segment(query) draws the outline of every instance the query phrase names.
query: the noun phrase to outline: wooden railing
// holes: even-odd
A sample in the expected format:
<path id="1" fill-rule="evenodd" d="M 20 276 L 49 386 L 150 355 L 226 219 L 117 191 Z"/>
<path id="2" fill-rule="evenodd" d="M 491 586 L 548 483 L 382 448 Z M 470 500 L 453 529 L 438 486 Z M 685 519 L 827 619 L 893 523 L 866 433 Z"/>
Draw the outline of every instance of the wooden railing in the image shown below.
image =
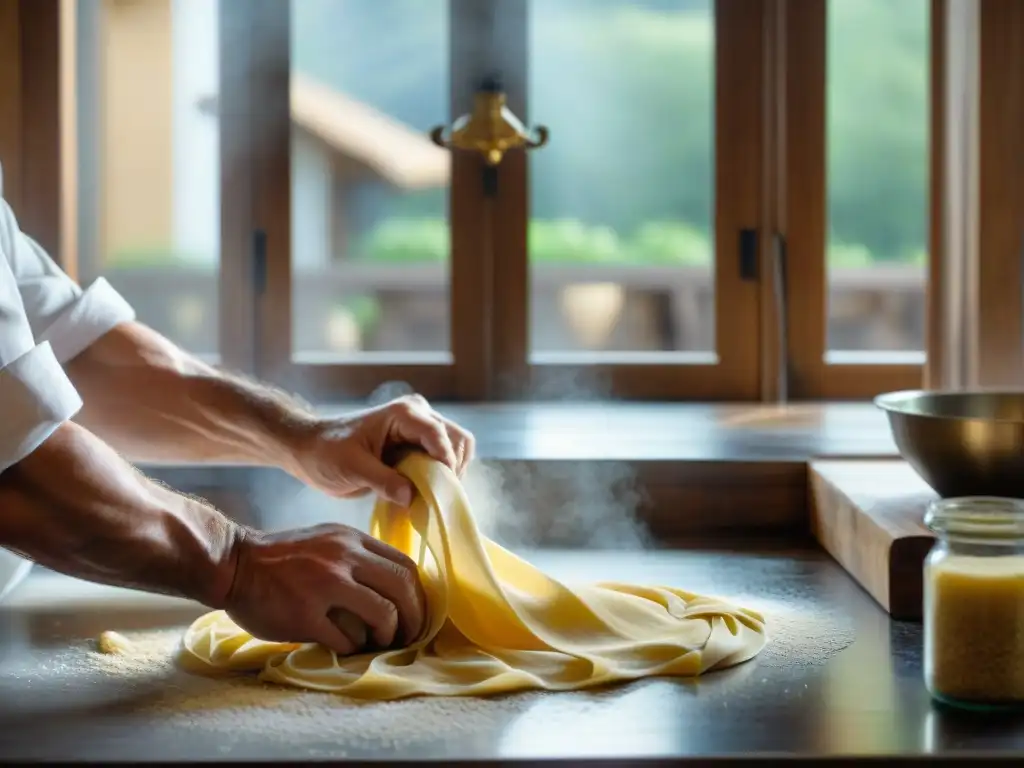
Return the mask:
<path id="1" fill-rule="evenodd" d="M 572 264 L 544 264 L 533 268 L 532 333 L 534 349 L 568 350 L 582 348 L 559 297 L 567 286 L 601 282 L 621 287 L 624 299 L 618 320 L 604 348 L 638 350 L 710 350 L 713 337 L 713 277 L 710 269 L 696 267 Z M 296 349 L 325 350 L 340 337 L 330 318 L 344 315 L 347 300 L 360 296 L 373 297 L 377 304 L 373 322 L 358 329 L 363 349 L 379 351 L 444 348 L 448 335 L 447 265 L 441 264 L 353 264 L 294 274 Z M 877 265 L 866 267 L 831 269 L 829 335 L 832 348 L 902 350 L 923 348 L 925 267 L 903 265 Z M 103 274 L 133 303 L 142 320 L 171 335 L 179 343 L 198 352 L 215 352 L 217 276 L 213 270 L 191 267 L 139 267 L 107 269 Z M 358 311 L 347 323 L 359 322 Z"/>

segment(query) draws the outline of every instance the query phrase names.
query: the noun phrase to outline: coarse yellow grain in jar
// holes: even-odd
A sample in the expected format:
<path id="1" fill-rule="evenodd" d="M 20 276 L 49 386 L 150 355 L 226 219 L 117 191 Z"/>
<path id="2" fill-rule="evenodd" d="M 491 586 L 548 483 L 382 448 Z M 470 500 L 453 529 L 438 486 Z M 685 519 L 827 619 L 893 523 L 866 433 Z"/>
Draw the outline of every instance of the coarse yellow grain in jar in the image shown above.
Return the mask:
<path id="1" fill-rule="evenodd" d="M 936 534 L 936 542 L 925 561 L 923 626 L 925 683 L 933 697 L 946 704 L 971 709 L 1024 708 L 1024 500 L 987 497 L 969 497 L 933 501 L 925 516 L 926 525 Z"/>

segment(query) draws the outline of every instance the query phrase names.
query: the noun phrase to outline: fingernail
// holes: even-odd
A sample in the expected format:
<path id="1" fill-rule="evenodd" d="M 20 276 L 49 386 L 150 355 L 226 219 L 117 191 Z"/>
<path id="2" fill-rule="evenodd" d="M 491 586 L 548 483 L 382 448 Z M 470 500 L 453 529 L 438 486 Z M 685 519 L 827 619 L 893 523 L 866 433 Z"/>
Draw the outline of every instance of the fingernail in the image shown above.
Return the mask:
<path id="1" fill-rule="evenodd" d="M 395 502 L 400 506 L 407 507 L 411 505 L 413 498 L 413 492 L 411 488 L 407 486 L 403 486 L 398 489 L 394 495 Z"/>

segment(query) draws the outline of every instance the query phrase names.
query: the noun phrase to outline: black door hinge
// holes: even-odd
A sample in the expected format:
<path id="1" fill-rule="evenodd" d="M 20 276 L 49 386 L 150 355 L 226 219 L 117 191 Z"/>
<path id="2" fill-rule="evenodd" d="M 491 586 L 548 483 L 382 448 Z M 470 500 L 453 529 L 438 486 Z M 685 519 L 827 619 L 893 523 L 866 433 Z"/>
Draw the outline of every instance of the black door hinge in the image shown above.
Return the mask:
<path id="1" fill-rule="evenodd" d="M 745 281 L 757 281 L 759 277 L 758 233 L 756 229 L 741 229 L 739 233 L 739 268 L 740 278 Z"/>
<path id="2" fill-rule="evenodd" d="M 483 171 L 483 193 L 486 198 L 492 199 L 497 196 L 498 188 L 498 167 L 489 164 L 484 166 Z"/>
<path id="3" fill-rule="evenodd" d="M 267 275 L 266 232 L 260 228 L 253 231 L 252 246 L 252 275 L 254 291 L 257 296 L 261 296 L 265 292 Z"/>

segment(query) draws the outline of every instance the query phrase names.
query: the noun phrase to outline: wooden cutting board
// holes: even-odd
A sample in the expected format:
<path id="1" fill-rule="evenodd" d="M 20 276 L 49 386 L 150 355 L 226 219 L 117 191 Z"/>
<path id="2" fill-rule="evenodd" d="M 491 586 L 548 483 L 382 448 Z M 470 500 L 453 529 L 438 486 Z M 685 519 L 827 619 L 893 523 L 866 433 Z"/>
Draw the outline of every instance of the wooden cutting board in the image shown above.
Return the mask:
<path id="1" fill-rule="evenodd" d="M 927 504 L 938 496 L 903 460 L 830 460 L 811 463 L 809 472 L 811 529 L 815 538 L 894 618 L 900 620 L 920 620 L 922 607 L 923 563 L 934 541 L 933 535 L 922 523 Z"/>

